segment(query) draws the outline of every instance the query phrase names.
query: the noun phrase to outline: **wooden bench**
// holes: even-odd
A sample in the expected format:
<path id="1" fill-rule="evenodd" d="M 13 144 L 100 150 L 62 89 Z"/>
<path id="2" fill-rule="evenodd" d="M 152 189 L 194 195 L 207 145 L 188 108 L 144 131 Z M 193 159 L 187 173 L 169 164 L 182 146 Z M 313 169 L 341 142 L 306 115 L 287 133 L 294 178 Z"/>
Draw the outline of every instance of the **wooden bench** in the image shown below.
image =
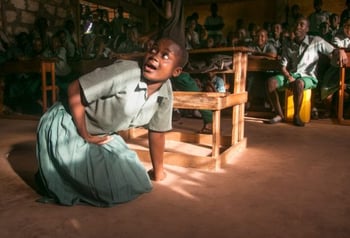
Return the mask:
<path id="1" fill-rule="evenodd" d="M 178 91 L 174 92 L 174 108 L 183 109 L 200 109 L 213 111 L 213 133 L 210 135 L 197 133 L 189 131 L 178 131 L 175 127 L 173 131 L 166 133 L 166 140 L 169 140 L 205 146 L 211 148 L 211 153 L 205 156 L 186 153 L 182 153 L 178 151 L 165 151 L 164 163 L 186 167 L 201 168 L 201 169 L 214 170 L 221 168 L 238 151 L 246 147 L 246 139 L 244 136 L 244 105 L 247 100 L 247 94 L 245 90 L 246 82 L 246 73 L 248 61 L 248 49 L 244 48 L 240 48 L 225 47 L 225 48 L 204 49 L 190 50 L 190 56 L 196 54 L 228 53 L 232 55 L 233 65 L 233 91 L 228 93 L 204 92 L 192 92 Z M 227 108 L 232 108 L 232 117 L 231 122 L 232 128 L 229 136 L 222 135 L 221 130 L 221 111 Z M 132 129 L 123 135 L 128 143 L 139 143 L 140 139 L 146 138 L 147 131 L 143 129 Z M 150 157 L 146 144 L 143 148 L 137 148 L 135 149 L 141 159 L 150 162 Z"/>
<path id="2" fill-rule="evenodd" d="M 48 109 L 49 102 L 53 103 L 57 101 L 58 87 L 56 86 L 55 67 L 55 62 L 52 60 L 44 60 L 34 59 L 32 60 L 28 60 L 10 61 L 6 62 L 0 66 L 0 75 L 5 76 L 10 74 L 23 73 L 40 73 L 41 77 L 41 81 L 42 85 L 41 84 L 42 94 L 42 103 L 43 103 L 42 107 L 44 112 Z M 48 83 L 47 77 L 47 73 L 51 73 L 50 74 L 51 83 Z M 0 112 L 4 111 L 2 102 L 0 105 Z M 51 101 L 48 100 L 48 92 L 51 92 Z M 1 98 L 0 103 L 3 100 Z"/>

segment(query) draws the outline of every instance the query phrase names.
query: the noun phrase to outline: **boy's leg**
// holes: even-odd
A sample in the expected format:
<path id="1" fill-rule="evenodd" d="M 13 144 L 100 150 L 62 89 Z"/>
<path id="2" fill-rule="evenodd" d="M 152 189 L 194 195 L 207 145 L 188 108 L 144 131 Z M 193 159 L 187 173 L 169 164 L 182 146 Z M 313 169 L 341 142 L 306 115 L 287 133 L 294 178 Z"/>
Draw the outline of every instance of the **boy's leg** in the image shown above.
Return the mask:
<path id="1" fill-rule="evenodd" d="M 300 118 L 300 113 L 301 107 L 303 100 L 303 93 L 305 89 L 311 89 L 316 88 L 317 84 L 317 80 L 316 78 L 305 76 L 307 77 L 297 77 L 292 86 L 293 91 L 293 95 L 294 111 L 293 124 L 297 126 L 305 126 L 305 122 L 303 122 Z"/>
<path id="2" fill-rule="evenodd" d="M 305 126 L 305 124 L 300 118 L 300 113 L 301 107 L 303 100 L 304 83 L 303 80 L 299 79 L 297 79 L 292 83 L 291 83 L 293 91 L 293 97 L 294 109 L 293 124 L 297 126 Z"/>
<path id="3" fill-rule="evenodd" d="M 276 76 L 269 78 L 267 82 L 267 90 L 268 96 L 272 105 L 274 108 L 277 115 L 274 118 L 270 119 L 269 123 L 272 124 L 280 122 L 284 120 L 284 114 L 282 110 L 278 93 L 278 88 L 280 88 L 284 86 L 284 76 L 282 75 L 276 75 Z"/>

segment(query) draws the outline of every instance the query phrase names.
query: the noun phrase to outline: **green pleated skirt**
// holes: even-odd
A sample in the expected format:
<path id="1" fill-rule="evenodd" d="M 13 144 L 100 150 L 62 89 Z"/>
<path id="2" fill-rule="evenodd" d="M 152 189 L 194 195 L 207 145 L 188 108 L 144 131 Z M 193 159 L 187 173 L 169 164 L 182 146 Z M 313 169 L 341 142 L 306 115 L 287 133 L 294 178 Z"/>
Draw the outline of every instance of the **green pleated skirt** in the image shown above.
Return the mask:
<path id="1" fill-rule="evenodd" d="M 132 200 L 142 194 L 152 190 L 152 184 L 149 178 L 146 170 L 135 152 L 129 149 L 124 140 L 118 134 L 113 134 L 113 140 L 106 144 L 102 145 L 98 145 L 87 142 L 80 137 L 74 124 L 71 116 L 66 109 L 61 103 L 57 103 L 42 116 L 37 129 L 37 143 L 36 150 L 39 168 L 36 178 L 46 197 L 51 199 L 62 205 L 89 204 L 101 207 L 107 207 Z"/>

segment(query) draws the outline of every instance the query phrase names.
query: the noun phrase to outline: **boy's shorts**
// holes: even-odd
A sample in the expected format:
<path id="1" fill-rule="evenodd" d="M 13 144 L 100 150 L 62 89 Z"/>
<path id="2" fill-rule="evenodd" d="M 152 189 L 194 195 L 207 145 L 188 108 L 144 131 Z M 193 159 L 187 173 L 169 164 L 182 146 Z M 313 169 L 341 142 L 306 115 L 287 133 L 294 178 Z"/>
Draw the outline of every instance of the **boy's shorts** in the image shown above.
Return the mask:
<path id="1" fill-rule="evenodd" d="M 304 89 L 311 89 L 316 88 L 318 81 L 316 78 L 309 76 L 308 76 L 300 77 L 302 76 L 298 73 L 294 73 L 292 74 L 291 74 L 294 79 L 301 79 L 304 83 Z M 289 84 L 289 83 L 288 79 L 281 74 L 277 75 L 275 77 L 278 83 L 278 89 L 281 90 L 288 88 Z"/>

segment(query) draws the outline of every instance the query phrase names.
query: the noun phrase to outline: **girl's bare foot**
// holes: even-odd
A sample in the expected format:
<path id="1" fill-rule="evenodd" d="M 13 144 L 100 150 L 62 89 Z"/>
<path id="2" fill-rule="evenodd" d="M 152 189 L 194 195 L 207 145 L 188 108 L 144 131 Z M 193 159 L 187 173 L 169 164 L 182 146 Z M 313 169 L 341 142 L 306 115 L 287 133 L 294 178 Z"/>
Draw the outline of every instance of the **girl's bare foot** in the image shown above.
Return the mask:
<path id="1" fill-rule="evenodd" d="M 161 181 L 165 179 L 167 175 L 165 175 L 167 174 L 163 171 L 156 173 L 155 173 L 153 169 L 152 169 L 148 171 L 148 174 L 151 180 L 156 181 Z"/>

